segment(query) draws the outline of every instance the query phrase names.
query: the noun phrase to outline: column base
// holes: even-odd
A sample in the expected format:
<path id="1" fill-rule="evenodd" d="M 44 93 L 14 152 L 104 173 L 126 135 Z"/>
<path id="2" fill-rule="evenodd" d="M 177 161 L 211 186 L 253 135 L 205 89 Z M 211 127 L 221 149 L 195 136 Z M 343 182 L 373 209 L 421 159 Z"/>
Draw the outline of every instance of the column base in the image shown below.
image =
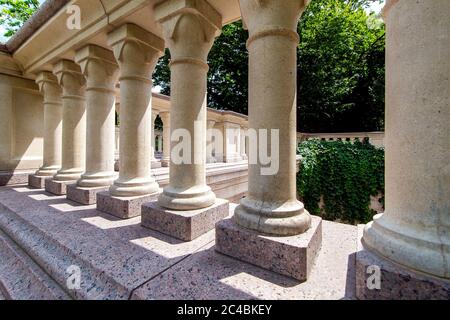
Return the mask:
<path id="1" fill-rule="evenodd" d="M 229 154 L 224 156 L 224 161 L 222 162 L 229 163 L 238 162 L 243 160 L 241 156 L 237 154 Z"/>
<path id="2" fill-rule="evenodd" d="M 255 231 L 241 227 L 234 222 L 232 218 L 221 221 L 216 226 L 216 244 L 215 249 L 219 252 L 237 259 L 275 272 L 302 281 L 306 281 L 309 275 L 322 244 L 322 218 L 315 216 L 311 216 L 311 228 L 301 234 L 293 236 L 281 237 L 264 235 Z"/>
<path id="3" fill-rule="evenodd" d="M 91 188 L 79 187 L 78 185 L 74 184 L 72 185 L 68 185 L 67 188 L 67 199 L 68 199 L 81 204 L 88 205 L 95 204 L 97 200 L 97 193 L 104 191 L 108 191 L 110 187 L 97 187 Z"/>
<path id="4" fill-rule="evenodd" d="M 152 161 L 151 164 L 151 169 L 160 168 L 162 167 L 162 165 L 161 161 L 155 160 L 156 161 Z"/>
<path id="5" fill-rule="evenodd" d="M 135 217 L 141 215 L 141 208 L 143 204 L 152 201 L 156 200 L 160 193 L 161 192 L 157 192 L 149 195 L 132 197 L 119 197 L 113 196 L 108 192 L 103 191 L 97 193 L 97 210 L 107 213 L 122 219 L 126 219 Z"/>
<path id="6" fill-rule="evenodd" d="M 356 255 L 356 295 L 358 299 L 365 300 L 378 300 L 382 299 L 391 300 L 405 299 L 406 300 L 448 300 L 450 297 L 450 280 L 447 280 L 418 272 L 388 260 L 366 249 L 361 242 L 365 225 L 358 225 L 358 249 Z M 373 266 L 378 267 L 380 271 L 380 289 L 369 289 L 368 284 L 373 284 L 374 275 Z"/>
<path id="7" fill-rule="evenodd" d="M 50 179 L 53 177 L 51 176 L 39 176 L 35 174 L 32 174 L 28 175 L 28 185 L 33 188 L 42 189 L 44 189 L 46 180 Z"/>
<path id="8" fill-rule="evenodd" d="M 169 167 L 170 165 L 170 160 L 163 160 L 165 159 L 161 160 L 161 166 L 164 167 Z"/>
<path id="9" fill-rule="evenodd" d="M 157 201 L 148 202 L 142 206 L 142 218 L 141 222 L 142 226 L 146 227 L 185 241 L 190 241 L 212 230 L 217 222 L 225 218 L 229 215 L 229 202 L 224 199 L 217 199 L 213 205 L 203 209 L 191 210 L 182 210 L 182 211 L 166 209 L 159 206 Z"/>
<path id="10" fill-rule="evenodd" d="M 151 162 L 151 169 L 160 168 L 163 166 L 162 161 L 154 160 L 152 161 Z M 119 172 L 120 164 L 120 160 L 116 160 L 114 164 L 114 170 L 115 172 Z M 169 162 L 168 161 L 166 166 L 168 167 Z"/>
<path id="11" fill-rule="evenodd" d="M 36 170 L 9 170 L 1 171 L 0 169 L 0 186 L 12 185 L 19 184 L 24 184 L 28 183 L 29 180 L 28 176 L 34 174 Z"/>
<path id="12" fill-rule="evenodd" d="M 76 183 L 76 180 L 68 181 L 56 181 L 53 179 L 47 179 L 45 182 L 45 189 L 46 191 L 55 195 L 66 195 L 67 193 L 67 186 Z"/>

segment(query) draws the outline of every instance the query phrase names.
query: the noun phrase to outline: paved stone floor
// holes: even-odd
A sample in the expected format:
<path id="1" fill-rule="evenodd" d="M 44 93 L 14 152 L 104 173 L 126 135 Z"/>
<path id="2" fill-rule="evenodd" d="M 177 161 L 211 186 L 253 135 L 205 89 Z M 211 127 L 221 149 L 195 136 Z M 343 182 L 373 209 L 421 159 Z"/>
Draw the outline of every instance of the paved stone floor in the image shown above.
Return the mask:
<path id="1" fill-rule="evenodd" d="M 0 249 L 0 256 L 4 262 L 0 264 L 0 285 L 7 288 L 9 295 L 14 298 L 107 299 L 355 299 L 355 252 L 357 248 L 357 227 L 324 221 L 322 249 L 308 281 L 301 284 L 294 280 L 214 252 L 214 230 L 190 242 L 183 242 L 140 226 L 140 217 L 122 220 L 95 210 L 95 205 L 85 206 L 66 200 L 64 196 L 53 196 L 41 190 L 31 189 L 25 186 L 0 187 L 0 239 L 5 244 Z M 68 289 L 67 284 L 74 266 L 81 269 L 81 289 Z M 14 267 L 20 262 L 21 268 Z"/>

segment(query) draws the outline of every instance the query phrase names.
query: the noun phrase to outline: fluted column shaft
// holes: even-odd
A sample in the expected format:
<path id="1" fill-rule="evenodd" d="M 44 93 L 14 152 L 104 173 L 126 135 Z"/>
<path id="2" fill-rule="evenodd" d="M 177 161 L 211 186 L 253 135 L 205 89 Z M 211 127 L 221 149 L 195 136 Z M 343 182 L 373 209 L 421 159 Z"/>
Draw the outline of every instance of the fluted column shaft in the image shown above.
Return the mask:
<path id="1" fill-rule="evenodd" d="M 119 177 L 109 189 L 112 196 L 140 196 L 154 193 L 159 190 L 159 186 L 151 175 L 152 144 L 153 136 L 153 129 L 151 99 L 152 82 L 151 77 L 157 61 L 164 49 L 164 41 L 158 37 L 133 24 L 126 24 L 109 34 L 109 41 L 114 50 L 115 55 L 120 67 L 120 89 L 121 95 L 120 118 L 120 152 Z"/>
<path id="2" fill-rule="evenodd" d="M 300 15 L 304 9 L 306 2 L 302 0 L 285 0 L 281 6 L 280 1 L 272 0 L 240 0 L 240 4 L 242 15 L 249 32 L 247 46 L 249 53 L 249 130 L 267 130 L 267 138 L 268 151 L 273 147 L 270 142 L 274 129 L 279 135 L 279 153 L 272 156 L 272 161 L 279 161 L 277 173 L 263 174 L 260 154 L 252 156 L 258 156 L 257 163 L 249 163 L 249 186 L 248 197 L 242 199 L 235 211 L 235 221 L 241 226 L 266 233 L 285 236 L 299 234 L 310 228 L 311 218 L 302 204 L 296 197 L 296 78 L 297 46 L 299 42 L 299 37 L 297 33 L 297 25 Z M 256 149 L 260 152 L 260 146 Z"/>
<path id="3" fill-rule="evenodd" d="M 76 52 L 76 61 L 81 67 L 82 71 L 86 78 L 87 82 L 86 95 L 87 101 L 86 158 L 86 170 L 76 184 L 80 187 L 106 187 L 112 184 L 115 178 L 114 167 L 114 151 L 115 119 L 115 86 L 118 76 L 118 67 L 112 52 L 104 48 L 93 45 L 88 45 Z"/>
<path id="4" fill-rule="evenodd" d="M 61 96 L 62 92 L 55 76 L 50 72 L 45 71 L 39 73 L 36 79 L 36 82 L 39 86 L 44 98 L 43 102 L 44 108 L 44 135 L 43 158 L 43 165 L 35 174 L 39 176 L 54 176 L 61 166 L 61 152 L 62 130 L 62 105 Z"/>
<path id="5" fill-rule="evenodd" d="M 62 99 L 63 103 L 62 162 L 61 168 L 53 179 L 56 181 L 69 181 L 79 179 L 85 168 L 86 130 L 86 120 L 85 111 L 86 107 L 85 90 L 85 86 L 86 82 L 79 66 L 73 62 L 68 60 L 63 60 L 54 66 L 54 73 L 57 77 L 63 91 Z"/>
<path id="6" fill-rule="evenodd" d="M 222 21 L 220 14 L 205 1 L 201 0 L 194 3 L 181 1 L 172 1 L 168 3 L 162 3 L 156 10 L 157 18 L 162 25 L 166 43 L 171 53 L 171 109 L 170 116 L 171 138 L 175 139 L 173 132 L 181 133 L 180 129 L 189 136 L 184 137 L 191 146 L 188 162 L 174 163 L 174 147 L 179 141 L 172 141 L 172 153 L 170 159 L 170 181 L 158 200 L 159 205 L 165 208 L 180 210 L 188 210 L 205 208 L 215 203 L 215 195 L 206 184 L 206 105 L 207 75 L 208 69 L 207 56 L 218 30 L 220 30 Z M 176 8 L 175 13 L 170 5 Z M 180 4 L 175 7 L 174 3 Z"/>
<path id="7" fill-rule="evenodd" d="M 386 77 L 385 180 L 385 213 L 376 216 L 364 229 L 363 242 L 366 247 L 391 260 L 413 269 L 440 277 L 450 278 L 450 83 L 450 40 L 449 36 L 450 24 L 450 2 L 446 0 L 430 0 L 422 1 L 392 0 L 387 2 L 384 12 L 387 32 L 386 55 Z"/>
<path id="8" fill-rule="evenodd" d="M 170 113 L 168 112 L 161 112 L 160 115 L 161 119 L 163 123 L 163 152 L 162 165 L 164 166 L 168 166 L 170 161 Z"/>

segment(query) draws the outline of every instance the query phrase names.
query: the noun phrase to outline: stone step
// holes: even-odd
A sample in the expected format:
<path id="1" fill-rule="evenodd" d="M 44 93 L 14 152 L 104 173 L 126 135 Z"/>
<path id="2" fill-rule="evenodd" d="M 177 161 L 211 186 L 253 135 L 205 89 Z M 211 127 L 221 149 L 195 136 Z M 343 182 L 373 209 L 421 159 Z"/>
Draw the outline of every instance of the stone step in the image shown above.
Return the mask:
<path id="1" fill-rule="evenodd" d="M 4 233 L 0 231 L 0 300 L 8 299 L 17 300 L 66 300 L 71 299 L 69 295 L 52 279 L 22 250 Z"/>
<path id="2" fill-rule="evenodd" d="M 88 261 L 82 260 L 78 254 L 60 243 L 47 234 L 36 227 L 2 204 L 0 204 L 0 229 L 17 244 L 16 248 L 20 247 L 34 262 L 58 284 L 60 288 L 67 290 L 67 294 L 60 294 L 58 299 L 68 298 L 93 300 L 116 299 L 128 299 L 130 294 L 129 290 L 112 278 L 107 275 L 103 271 L 96 268 Z M 71 275 L 68 268 L 72 266 L 77 266 L 82 272 L 81 285 L 79 289 L 67 289 L 67 281 Z M 29 288 L 24 291 L 24 296 L 22 297 L 17 293 L 19 299 L 26 299 L 27 294 L 33 295 L 34 290 Z M 11 281 L 23 278 L 19 270 L 17 274 L 10 276 Z M 10 287 L 16 286 L 21 287 L 20 283 L 14 284 L 12 281 Z M 22 266 L 23 270 L 27 264 L 24 260 Z M 6 251 L 2 249 L 1 251 L 2 257 Z M 26 288 L 27 281 L 24 281 L 23 287 Z M 13 289 L 12 292 L 19 292 L 20 290 Z M 1 264 L 7 260 L 2 258 Z M 34 281 L 30 280 L 30 285 L 34 284 Z M 5 284 L 8 293 L 10 289 Z M 35 286 L 40 286 L 37 282 Z M 10 251 L 10 255 L 14 254 Z M 32 299 L 31 295 L 28 299 Z"/>

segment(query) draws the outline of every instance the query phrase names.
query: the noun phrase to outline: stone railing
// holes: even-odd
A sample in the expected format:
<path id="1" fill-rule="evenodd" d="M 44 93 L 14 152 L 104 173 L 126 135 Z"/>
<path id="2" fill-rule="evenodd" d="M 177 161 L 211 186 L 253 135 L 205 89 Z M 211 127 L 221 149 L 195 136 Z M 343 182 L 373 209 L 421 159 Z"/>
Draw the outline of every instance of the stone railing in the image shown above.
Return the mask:
<path id="1" fill-rule="evenodd" d="M 315 138 L 316 139 L 332 141 L 334 140 L 353 141 L 358 140 L 362 141 L 366 138 L 368 138 L 370 143 L 378 147 L 384 147 L 384 132 L 350 132 L 346 133 L 297 133 L 297 142 L 299 143 L 306 140 Z"/>

